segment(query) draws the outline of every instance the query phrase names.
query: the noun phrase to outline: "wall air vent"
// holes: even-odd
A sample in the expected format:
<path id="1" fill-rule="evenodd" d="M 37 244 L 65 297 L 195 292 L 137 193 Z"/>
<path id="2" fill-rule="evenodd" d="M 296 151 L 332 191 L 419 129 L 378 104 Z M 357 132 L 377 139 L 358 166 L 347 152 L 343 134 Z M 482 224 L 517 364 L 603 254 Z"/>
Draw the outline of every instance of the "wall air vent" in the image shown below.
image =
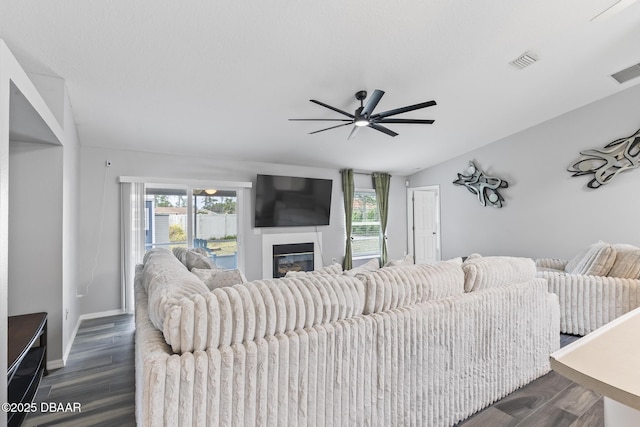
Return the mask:
<path id="1" fill-rule="evenodd" d="M 523 69 L 529 66 L 537 61 L 537 57 L 536 59 L 531 53 L 527 52 L 510 62 L 510 64 L 516 68 L 521 69 Z"/>
<path id="2" fill-rule="evenodd" d="M 640 77 L 640 63 L 638 63 L 611 75 L 618 83 L 622 84 L 630 80 L 635 78 Z"/>

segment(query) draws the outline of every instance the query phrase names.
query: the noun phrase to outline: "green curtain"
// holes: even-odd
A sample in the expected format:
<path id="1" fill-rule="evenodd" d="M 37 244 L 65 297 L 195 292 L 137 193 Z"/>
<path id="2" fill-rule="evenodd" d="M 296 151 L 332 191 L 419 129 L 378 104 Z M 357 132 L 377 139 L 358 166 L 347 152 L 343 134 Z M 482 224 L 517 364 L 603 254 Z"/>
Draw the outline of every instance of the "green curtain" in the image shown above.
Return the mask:
<path id="1" fill-rule="evenodd" d="M 352 268 L 352 216 L 353 210 L 354 188 L 353 169 L 346 169 L 341 171 L 342 179 L 342 185 L 344 201 L 345 219 L 346 237 L 345 254 L 343 264 L 343 269 L 347 270 Z"/>
<path id="2" fill-rule="evenodd" d="M 386 234 L 388 214 L 388 205 L 390 181 L 391 176 L 386 173 L 373 173 L 372 175 L 373 185 L 375 189 L 378 209 L 380 218 L 382 238 L 381 250 L 380 265 L 383 266 L 387 263 L 388 259 L 387 250 L 387 234 Z"/>

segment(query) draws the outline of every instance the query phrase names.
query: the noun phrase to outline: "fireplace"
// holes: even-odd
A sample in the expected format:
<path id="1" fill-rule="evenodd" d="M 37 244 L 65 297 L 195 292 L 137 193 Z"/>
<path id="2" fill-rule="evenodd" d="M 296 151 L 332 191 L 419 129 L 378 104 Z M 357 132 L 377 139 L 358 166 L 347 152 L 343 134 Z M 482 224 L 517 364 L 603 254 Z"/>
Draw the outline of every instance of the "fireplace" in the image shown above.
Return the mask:
<path id="1" fill-rule="evenodd" d="M 323 267 L 321 250 L 322 246 L 322 232 L 303 232 L 301 233 L 271 233 L 262 235 L 262 275 L 263 279 L 267 279 L 281 277 L 285 275 L 287 271 L 311 271 Z"/>
<path id="2" fill-rule="evenodd" d="M 312 241 L 308 243 L 282 244 L 273 245 L 273 278 L 284 277 L 288 271 L 313 271 L 314 267 L 314 245 Z"/>

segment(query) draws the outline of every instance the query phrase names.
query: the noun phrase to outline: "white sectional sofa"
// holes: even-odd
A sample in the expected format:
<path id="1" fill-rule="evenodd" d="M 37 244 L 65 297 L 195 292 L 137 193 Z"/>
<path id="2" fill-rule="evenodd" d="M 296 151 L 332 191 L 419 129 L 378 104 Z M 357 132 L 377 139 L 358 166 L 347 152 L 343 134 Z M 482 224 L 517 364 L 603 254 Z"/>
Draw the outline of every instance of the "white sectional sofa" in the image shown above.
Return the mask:
<path id="1" fill-rule="evenodd" d="M 403 425 L 450 426 L 549 371 L 548 355 L 559 347 L 559 309 L 556 295 L 548 292 L 545 280 L 536 278 L 533 260 L 510 258 L 483 258 L 460 265 L 449 261 L 437 264 L 390 267 L 351 276 L 334 274 L 296 275 L 290 278 L 256 281 L 208 291 L 164 250 L 148 254 L 144 267 L 139 265 L 136 278 L 136 417 L 141 426 L 249 426 L 278 425 L 301 426 L 399 426 Z"/>
<path id="2" fill-rule="evenodd" d="M 545 258 L 536 260 L 539 277 L 548 281 L 549 291 L 558 295 L 560 306 L 560 328 L 563 333 L 583 336 L 624 314 L 640 306 L 640 248 L 625 244 L 611 244 L 600 241 L 591 245 L 578 254 L 570 261 L 558 259 Z"/>

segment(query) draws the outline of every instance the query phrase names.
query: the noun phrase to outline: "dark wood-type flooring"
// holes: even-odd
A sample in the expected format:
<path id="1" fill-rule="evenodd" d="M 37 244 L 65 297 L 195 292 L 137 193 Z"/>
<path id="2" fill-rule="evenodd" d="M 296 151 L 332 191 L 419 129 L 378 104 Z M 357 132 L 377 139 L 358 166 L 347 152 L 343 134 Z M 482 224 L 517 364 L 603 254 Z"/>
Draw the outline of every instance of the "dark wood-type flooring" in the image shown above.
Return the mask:
<path id="1" fill-rule="evenodd" d="M 38 413 L 28 416 L 23 426 L 135 426 L 134 403 L 134 320 L 132 315 L 120 315 L 111 317 L 83 321 L 76 337 L 66 367 L 51 372 L 43 379 L 35 401 L 40 408 L 40 402 L 68 403 L 79 402 L 82 406 L 82 413 Z M 603 401 L 601 396 L 579 386 L 554 372 L 550 372 L 462 422 L 457 427 L 543 426 L 556 427 L 600 427 L 604 425 Z M 565 345 L 579 337 L 563 335 L 560 344 Z"/>
<path id="2" fill-rule="evenodd" d="M 67 427 L 82 426 L 135 426 L 134 334 L 135 328 L 133 315 L 120 315 L 82 321 L 65 367 L 52 371 L 42 379 L 35 401 L 40 409 L 42 402 L 81 404 L 81 412 L 38 413 L 30 414 L 22 426 L 63 426 Z"/>

